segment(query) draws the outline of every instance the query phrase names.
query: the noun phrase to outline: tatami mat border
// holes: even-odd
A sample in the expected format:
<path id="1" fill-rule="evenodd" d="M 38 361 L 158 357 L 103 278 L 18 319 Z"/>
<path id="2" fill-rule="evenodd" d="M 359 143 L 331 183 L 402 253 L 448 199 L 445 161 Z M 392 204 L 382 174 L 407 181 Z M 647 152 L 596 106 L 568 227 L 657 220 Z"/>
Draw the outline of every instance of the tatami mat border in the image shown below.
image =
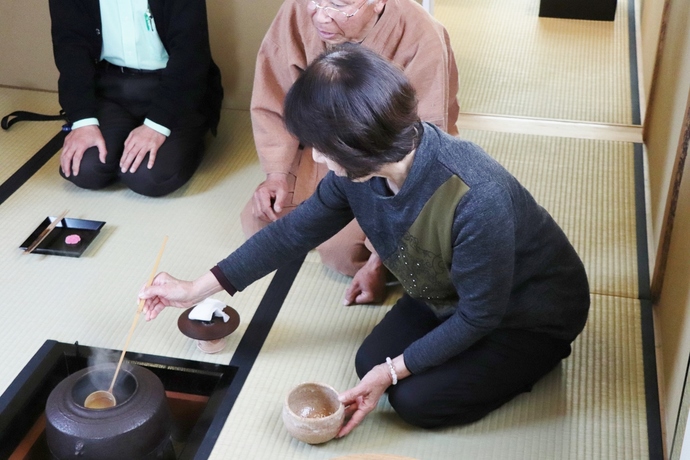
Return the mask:
<path id="1" fill-rule="evenodd" d="M 630 77 L 632 124 L 637 125 L 641 125 L 640 90 L 639 80 L 637 51 L 636 13 L 636 4 L 638 0 L 628 0 L 627 7 L 629 55 Z"/>
<path id="2" fill-rule="evenodd" d="M 270 332 L 274 322 L 300 268 L 304 259 L 302 258 L 288 264 L 276 272 L 249 325 L 235 351 L 229 365 L 237 368 L 237 372 L 234 377 L 227 393 L 221 404 L 221 410 L 225 413 L 230 413 L 262 348 L 266 338 Z M 206 434 L 204 441 L 198 450 L 195 459 L 205 459 L 210 456 L 215 446 L 215 441 L 219 436 L 226 421 L 214 419 Z"/>
<path id="3" fill-rule="evenodd" d="M 663 460 L 664 456 L 663 445 L 663 436 L 661 424 L 661 406 L 659 395 L 655 333 L 654 328 L 653 305 L 651 299 L 649 264 L 649 253 L 647 233 L 645 189 L 644 159 L 643 144 L 634 144 L 636 228 L 637 235 L 638 273 L 638 279 L 640 306 L 640 315 L 645 383 L 645 394 L 647 417 L 647 428 L 649 444 L 649 458 L 653 460 Z"/>
<path id="4" fill-rule="evenodd" d="M 14 193 L 40 169 L 57 151 L 61 149 L 66 133 L 60 131 L 22 166 L 4 182 L 0 186 L 0 205 Z"/>

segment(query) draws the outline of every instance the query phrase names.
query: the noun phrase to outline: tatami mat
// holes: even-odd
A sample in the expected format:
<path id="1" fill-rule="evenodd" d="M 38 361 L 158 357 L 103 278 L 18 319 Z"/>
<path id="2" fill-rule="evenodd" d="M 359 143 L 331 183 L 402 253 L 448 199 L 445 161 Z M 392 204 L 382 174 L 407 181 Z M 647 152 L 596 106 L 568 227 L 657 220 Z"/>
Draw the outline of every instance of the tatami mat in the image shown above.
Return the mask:
<path id="1" fill-rule="evenodd" d="M 478 144 L 518 178 L 549 212 L 564 230 L 583 260 L 588 274 L 591 293 L 638 298 L 638 280 L 633 143 L 619 142 L 462 130 L 459 135 Z"/>
<path id="2" fill-rule="evenodd" d="M 211 454 L 211 459 L 326 459 L 359 453 L 388 454 L 424 459 L 648 459 L 644 379 L 637 284 L 632 144 L 474 131 L 462 131 L 462 136 L 478 143 L 516 175 L 561 224 L 583 258 L 590 277 L 593 304 L 588 325 L 575 343 L 572 356 L 527 393 L 473 425 L 440 430 L 419 430 L 402 423 L 385 401 L 349 436 L 316 447 L 291 439 L 279 418 L 283 399 L 290 387 L 305 380 L 321 380 L 343 390 L 357 384 L 352 362 L 359 344 L 401 294 L 394 288 L 383 306 L 341 306 L 342 297 L 349 280 L 322 267 L 315 252 L 308 255 L 246 381 Z M 58 177 L 57 154 L 0 207 L 0 260 L 0 293 L 4 297 L 3 322 L 6 326 L 0 340 L 0 389 L 2 393 L 46 339 L 121 350 L 136 308 L 136 294 L 148 276 L 165 234 L 170 237 L 159 268 L 186 279 L 203 273 L 243 241 L 239 220 L 239 212 L 262 177 L 254 149 L 248 112 L 224 110 L 219 133 L 198 172 L 186 187 L 167 198 L 143 198 L 117 185 L 100 192 L 80 190 Z M 220 355 L 203 354 L 176 329 L 180 310 L 168 309 L 155 322 L 138 324 L 130 349 L 144 353 L 227 364 L 270 282 L 270 275 L 236 296 L 217 295 L 240 312 L 242 323 Z M 17 247 L 45 217 L 66 209 L 72 217 L 107 221 L 103 231 L 80 259 L 24 254 Z M 54 128 L 44 123 L 25 123 L 49 139 Z"/>
<path id="3" fill-rule="evenodd" d="M 11 126 L 9 130 L 0 130 L 0 185 L 15 172 L 61 129 L 63 122 L 59 121 L 30 122 L 19 122 Z M 0 87 L 0 118 L 16 111 L 28 111 L 51 115 L 57 115 L 60 109 L 57 93 L 40 92 Z"/>
<path id="4" fill-rule="evenodd" d="M 312 253 L 303 266 L 225 426 L 211 458 L 274 459 L 326 459 L 358 453 L 386 453 L 422 459 L 636 459 L 646 458 L 646 418 L 638 300 L 594 295 L 590 320 L 583 334 L 575 343 L 572 355 L 528 394 L 522 395 L 479 422 L 463 427 L 429 431 L 409 427 L 395 415 L 385 399 L 350 436 L 313 447 L 292 439 L 282 425 L 281 410 L 283 399 L 292 386 L 304 381 L 322 381 L 344 391 L 357 383 L 353 362 L 359 344 L 396 298 L 394 292 L 384 306 L 341 306 L 340 301 L 348 280 L 334 275 L 321 266 L 316 255 Z"/>
<path id="5" fill-rule="evenodd" d="M 0 247 L 0 293 L 3 299 L 3 333 L 0 337 L 0 361 L 4 364 L 0 376 L 0 393 L 4 390 L 46 339 L 114 349 L 121 349 L 137 308 L 137 293 L 150 274 L 154 261 L 165 236 L 170 236 L 159 269 L 188 280 L 203 273 L 244 241 L 239 222 L 239 212 L 262 176 L 254 149 L 248 113 L 243 111 L 224 111 L 219 132 L 198 172 L 184 188 L 168 197 L 154 199 L 139 196 L 120 186 L 97 192 L 78 189 L 58 176 L 58 155 L 54 156 L 29 182 L 0 206 L 0 231 L 3 243 Z M 233 297 L 217 295 L 239 311 L 242 320 L 239 330 L 228 338 L 228 344 L 221 354 L 209 355 L 198 351 L 193 340 L 181 335 L 176 324 L 181 310 L 168 309 L 154 322 L 139 322 L 129 349 L 145 353 L 227 364 L 266 288 L 270 276 Z M 46 216 L 58 214 L 68 208 L 70 217 L 106 221 L 105 227 L 80 259 L 23 253 L 18 246 Z M 35 123 L 32 129 L 49 132 L 53 129 L 41 123 Z"/>
<path id="6" fill-rule="evenodd" d="M 540 0 L 435 0 L 434 15 L 448 30 L 458 64 L 460 85 L 459 98 L 461 111 L 466 112 L 610 123 L 631 124 L 632 118 L 628 32 L 628 4 L 630 0 L 618 0 L 615 21 L 589 21 L 538 17 Z"/>

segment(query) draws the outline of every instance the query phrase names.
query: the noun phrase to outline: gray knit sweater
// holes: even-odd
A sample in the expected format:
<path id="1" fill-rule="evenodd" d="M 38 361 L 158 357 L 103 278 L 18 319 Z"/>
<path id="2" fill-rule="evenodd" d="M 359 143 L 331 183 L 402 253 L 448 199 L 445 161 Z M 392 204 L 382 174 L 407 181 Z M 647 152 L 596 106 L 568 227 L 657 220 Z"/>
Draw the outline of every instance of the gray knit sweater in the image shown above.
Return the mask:
<path id="1" fill-rule="evenodd" d="M 382 178 L 356 183 L 330 173 L 323 179 L 314 195 L 291 213 L 257 234 L 216 266 L 230 284 L 239 290 L 282 265 L 302 255 L 333 235 L 355 217 L 388 269 L 395 275 L 409 295 L 424 302 L 444 323 L 413 343 L 404 352 L 405 364 L 414 374 L 440 364 L 460 353 L 495 328 L 519 328 L 544 333 L 558 339 L 571 341 L 580 333 L 586 321 L 590 302 L 588 284 L 583 264 L 565 235 L 549 214 L 513 176 L 475 144 L 448 135 L 432 125 L 424 123 L 424 132 L 407 179 L 396 195 L 391 194 Z"/>

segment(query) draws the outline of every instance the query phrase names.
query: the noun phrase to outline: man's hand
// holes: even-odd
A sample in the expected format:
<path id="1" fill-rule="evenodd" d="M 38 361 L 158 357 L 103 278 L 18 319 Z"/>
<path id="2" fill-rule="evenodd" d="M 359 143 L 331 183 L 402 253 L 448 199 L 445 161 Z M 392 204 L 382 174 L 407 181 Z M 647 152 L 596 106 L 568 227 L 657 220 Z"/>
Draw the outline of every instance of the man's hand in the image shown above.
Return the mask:
<path id="1" fill-rule="evenodd" d="M 127 172 L 134 173 L 139 167 L 147 153 L 149 153 L 149 159 L 147 165 L 148 170 L 152 168 L 156 160 L 156 156 L 159 148 L 166 141 L 166 136 L 145 125 L 141 125 L 130 132 L 129 135 L 125 141 L 123 154 L 120 160 L 120 168 L 123 173 Z"/>
<path id="2" fill-rule="evenodd" d="M 287 174 L 281 173 L 271 173 L 267 175 L 266 180 L 259 185 L 254 193 L 252 200 L 252 211 L 255 218 L 268 222 L 276 221 L 280 216 L 280 214 L 285 207 L 289 194 L 289 188 L 287 178 Z"/>
<path id="3" fill-rule="evenodd" d="M 81 162 L 85 151 L 91 147 L 97 147 L 99 154 L 99 158 L 102 163 L 105 163 L 106 155 L 107 154 L 104 139 L 101 133 L 100 128 L 96 125 L 88 125 L 72 130 L 65 138 L 60 159 L 61 170 L 66 177 L 73 175 L 78 175 Z"/>

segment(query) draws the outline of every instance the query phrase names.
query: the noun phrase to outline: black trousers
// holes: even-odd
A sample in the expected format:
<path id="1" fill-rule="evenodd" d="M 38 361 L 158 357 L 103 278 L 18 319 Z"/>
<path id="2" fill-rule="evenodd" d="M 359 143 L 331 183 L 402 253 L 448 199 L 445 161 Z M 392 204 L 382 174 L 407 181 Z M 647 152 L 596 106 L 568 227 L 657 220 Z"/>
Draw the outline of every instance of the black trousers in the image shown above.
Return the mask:
<path id="1" fill-rule="evenodd" d="M 78 175 L 65 178 L 79 187 L 89 189 L 101 189 L 119 180 L 136 193 L 152 197 L 166 195 L 178 189 L 190 179 L 200 164 L 204 151 L 204 136 L 208 128 L 204 117 L 198 113 L 181 114 L 177 126 L 169 126 L 172 132 L 159 149 L 152 170 L 147 168 L 148 154 L 134 173 L 120 171 L 119 162 L 124 149 L 124 143 L 131 131 L 143 123 L 159 84 L 159 75 L 155 73 L 139 74 L 122 73 L 117 67 L 101 68 L 97 77 L 98 115 L 100 129 L 105 140 L 107 155 L 105 164 L 99 161 L 97 147 L 90 147 L 84 154 Z"/>
<path id="2" fill-rule="evenodd" d="M 389 402 L 399 415 L 407 422 L 413 425 L 428 428 L 469 423 L 478 420 L 518 395 L 531 390 L 533 384 L 550 371 L 563 359 L 569 355 L 571 350 L 570 343 L 550 337 L 544 334 L 514 329 L 497 329 L 454 358 L 441 365 L 403 379 L 388 389 Z M 376 365 L 385 362 L 386 356 L 393 357 L 402 353 L 407 346 L 433 329 L 442 322 L 424 304 L 404 295 L 363 342 L 356 356 L 356 370 L 360 378 Z"/>

